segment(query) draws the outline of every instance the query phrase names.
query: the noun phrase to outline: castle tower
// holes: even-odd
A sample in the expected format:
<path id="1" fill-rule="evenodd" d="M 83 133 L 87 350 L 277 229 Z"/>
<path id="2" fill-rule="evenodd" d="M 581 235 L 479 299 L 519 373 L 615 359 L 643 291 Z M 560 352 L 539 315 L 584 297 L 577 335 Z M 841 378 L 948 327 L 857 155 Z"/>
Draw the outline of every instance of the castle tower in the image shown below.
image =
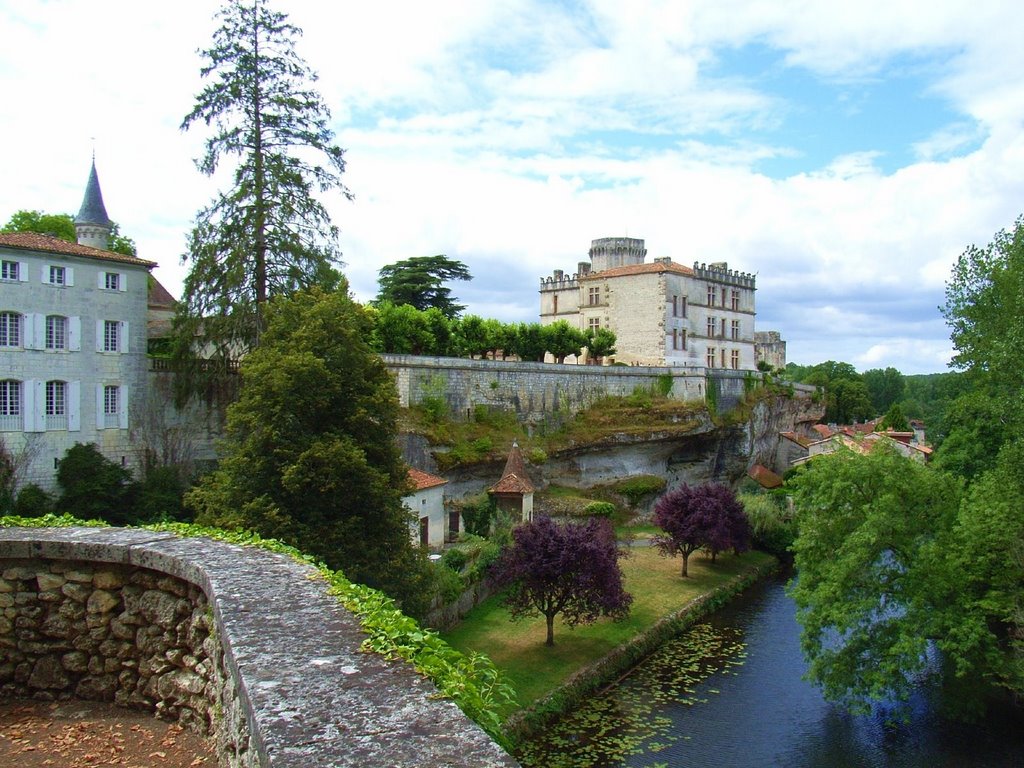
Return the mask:
<path id="1" fill-rule="evenodd" d="M 93 156 L 92 166 L 82 204 L 74 222 L 78 244 L 106 250 L 109 248 L 109 239 L 112 229 L 112 224 L 106 212 L 98 179 L 95 162 L 95 156 Z"/>
<path id="2" fill-rule="evenodd" d="M 593 272 L 599 272 L 616 267 L 643 264 L 647 253 L 643 239 L 623 237 L 612 237 L 593 240 L 589 253 Z"/>

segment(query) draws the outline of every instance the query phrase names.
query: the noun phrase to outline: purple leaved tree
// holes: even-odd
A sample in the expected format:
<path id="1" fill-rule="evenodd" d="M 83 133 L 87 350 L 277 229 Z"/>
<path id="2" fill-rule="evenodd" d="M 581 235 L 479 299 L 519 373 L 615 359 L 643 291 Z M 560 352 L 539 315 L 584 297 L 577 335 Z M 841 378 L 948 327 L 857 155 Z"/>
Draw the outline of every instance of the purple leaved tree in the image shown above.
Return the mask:
<path id="1" fill-rule="evenodd" d="M 557 523 L 545 516 L 516 527 L 512 533 L 513 541 L 496 564 L 495 575 L 499 583 L 509 587 L 504 601 L 514 620 L 542 614 L 548 623 L 546 645 L 553 646 L 553 624 L 555 616 L 561 614 L 565 623 L 570 627 L 595 621 L 602 614 L 618 619 L 627 616 L 633 597 L 624 590 L 622 573 L 617 559 L 621 556 L 610 521 L 594 517 L 583 523 Z"/>
<path id="2" fill-rule="evenodd" d="M 718 484 L 692 486 L 684 485 L 662 496 L 655 505 L 654 522 L 664 532 L 654 537 L 653 541 L 663 555 L 670 557 L 680 554 L 682 558 L 681 576 L 688 577 L 688 558 L 696 549 L 706 548 L 714 558 L 717 552 L 731 548 L 738 553 L 749 549 L 750 527 L 742 506 L 728 487 Z"/>

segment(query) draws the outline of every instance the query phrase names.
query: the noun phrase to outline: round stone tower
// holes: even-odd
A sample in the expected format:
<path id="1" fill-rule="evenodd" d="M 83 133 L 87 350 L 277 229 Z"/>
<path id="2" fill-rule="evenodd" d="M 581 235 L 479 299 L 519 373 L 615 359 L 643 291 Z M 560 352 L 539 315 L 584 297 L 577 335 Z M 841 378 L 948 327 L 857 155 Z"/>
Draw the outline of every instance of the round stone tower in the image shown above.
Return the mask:
<path id="1" fill-rule="evenodd" d="M 647 253 L 644 239 L 621 237 L 611 237 L 593 240 L 589 253 L 593 272 L 599 272 L 616 267 L 643 264 Z"/>
<path id="2" fill-rule="evenodd" d="M 74 222 L 78 244 L 106 250 L 109 248 L 109 239 L 112 229 L 112 223 L 107 215 L 101 193 L 94 156 L 91 170 L 82 204 Z"/>

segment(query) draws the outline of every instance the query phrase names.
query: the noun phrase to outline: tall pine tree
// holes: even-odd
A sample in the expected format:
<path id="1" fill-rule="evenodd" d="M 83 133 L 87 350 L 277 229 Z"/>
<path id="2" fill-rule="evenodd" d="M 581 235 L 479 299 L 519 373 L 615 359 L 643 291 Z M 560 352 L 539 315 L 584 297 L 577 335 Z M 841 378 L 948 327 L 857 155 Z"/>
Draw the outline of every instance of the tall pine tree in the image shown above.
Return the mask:
<path id="1" fill-rule="evenodd" d="M 302 30 L 287 22 L 287 15 L 271 10 L 265 0 L 229 0 L 218 14 L 221 24 L 214 34 L 211 47 L 200 54 L 206 59 L 200 73 L 208 82 L 180 127 L 185 131 L 199 121 L 213 130 L 196 165 L 205 175 L 213 175 L 222 165 L 233 162 L 232 185 L 197 213 L 184 261 L 191 264 L 179 312 L 177 356 L 186 380 L 197 384 L 197 375 L 223 372 L 231 362 L 259 344 L 268 298 L 313 285 L 337 286 L 337 230 L 317 195 L 334 190 L 352 198 L 340 179 L 345 167 L 344 151 L 334 143 L 329 111 L 318 92 L 311 87 L 317 76 L 296 53 L 295 42 Z M 191 365 L 200 356 L 215 360 Z"/>

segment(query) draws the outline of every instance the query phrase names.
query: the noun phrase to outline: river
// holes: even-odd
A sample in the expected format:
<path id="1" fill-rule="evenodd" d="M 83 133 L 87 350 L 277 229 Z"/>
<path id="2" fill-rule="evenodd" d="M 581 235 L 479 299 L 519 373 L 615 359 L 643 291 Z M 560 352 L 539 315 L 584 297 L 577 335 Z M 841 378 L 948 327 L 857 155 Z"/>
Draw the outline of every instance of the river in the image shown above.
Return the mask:
<path id="1" fill-rule="evenodd" d="M 939 717 L 926 690 L 914 698 L 908 722 L 892 725 L 883 710 L 867 716 L 854 716 L 824 700 L 818 689 L 801 678 L 806 667 L 801 656 L 795 606 L 785 593 L 782 579 L 763 582 L 640 665 L 629 676 L 535 739 L 519 756 L 524 765 L 539 768 L 685 767 L 715 768 L 775 766 L 790 768 L 995 768 L 1024 766 L 1024 723 L 1009 712 L 991 716 L 979 724 L 965 725 Z"/>

